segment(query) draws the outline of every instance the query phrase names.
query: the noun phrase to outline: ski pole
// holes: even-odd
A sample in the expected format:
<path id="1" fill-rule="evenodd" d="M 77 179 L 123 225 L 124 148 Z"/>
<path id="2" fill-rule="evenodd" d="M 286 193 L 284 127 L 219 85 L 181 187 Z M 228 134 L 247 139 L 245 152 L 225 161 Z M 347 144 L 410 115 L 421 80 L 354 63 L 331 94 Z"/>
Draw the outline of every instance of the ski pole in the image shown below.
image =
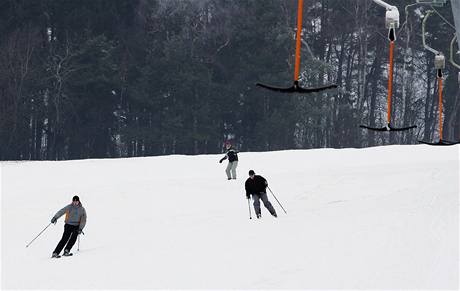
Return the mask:
<path id="1" fill-rule="evenodd" d="M 270 188 L 270 187 L 267 186 L 267 187 L 278 203 L 285 213 L 287 214 L 287 212 L 286 211 L 278 200 L 276 196 L 274 194 Z"/>
<path id="2" fill-rule="evenodd" d="M 78 234 L 78 242 L 77 251 L 79 251 L 80 241 L 80 237 L 83 233 L 84 236 L 84 232 L 82 230 L 80 234 Z"/>
<path id="3" fill-rule="evenodd" d="M 250 200 L 248 197 L 247 202 L 248 200 L 248 206 L 250 219 L 252 219 L 251 211 L 250 204 Z"/>
<path id="4" fill-rule="evenodd" d="M 26 248 L 30 245 L 31 245 L 33 241 L 41 235 L 52 223 L 50 223 L 35 237 L 28 245 L 27 243 Z"/>

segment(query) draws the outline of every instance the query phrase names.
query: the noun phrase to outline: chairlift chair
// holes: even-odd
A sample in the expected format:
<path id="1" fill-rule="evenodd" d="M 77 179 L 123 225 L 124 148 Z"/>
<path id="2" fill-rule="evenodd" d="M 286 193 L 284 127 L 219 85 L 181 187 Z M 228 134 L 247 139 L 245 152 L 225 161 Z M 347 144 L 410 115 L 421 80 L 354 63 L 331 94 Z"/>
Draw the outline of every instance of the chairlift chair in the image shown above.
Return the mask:
<path id="1" fill-rule="evenodd" d="M 303 0 L 298 0 L 298 12 L 297 21 L 296 42 L 295 61 L 295 65 L 294 80 L 292 86 L 288 87 L 279 87 L 265 84 L 261 83 L 256 83 L 256 87 L 257 86 L 270 90 L 283 93 L 306 93 L 319 92 L 324 90 L 333 88 L 337 88 L 337 84 L 332 84 L 316 87 L 305 88 L 301 87 L 299 83 L 300 55 L 301 42 L 302 20 L 302 16 Z"/>
<path id="2" fill-rule="evenodd" d="M 411 129 L 416 128 L 416 125 L 409 126 L 405 127 L 395 127 L 391 125 L 391 109 L 393 77 L 393 56 L 394 48 L 396 37 L 395 29 L 399 26 L 399 13 L 398 9 L 394 6 L 388 4 L 383 1 L 379 0 L 372 0 L 377 4 L 381 5 L 387 9 L 385 17 L 385 25 L 389 30 L 388 34 L 388 38 L 390 46 L 388 83 L 387 104 L 387 122 L 386 126 L 382 127 L 373 127 L 365 125 L 360 125 L 360 127 L 365 129 L 384 132 L 389 131 L 405 131 Z"/>

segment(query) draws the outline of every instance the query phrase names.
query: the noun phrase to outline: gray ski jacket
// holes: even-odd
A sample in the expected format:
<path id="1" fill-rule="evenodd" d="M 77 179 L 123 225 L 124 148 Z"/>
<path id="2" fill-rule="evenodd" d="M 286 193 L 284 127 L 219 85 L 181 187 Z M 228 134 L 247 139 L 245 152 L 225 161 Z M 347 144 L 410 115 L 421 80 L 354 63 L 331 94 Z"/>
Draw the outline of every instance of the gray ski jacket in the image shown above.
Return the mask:
<path id="1" fill-rule="evenodd" d="M 53 218 L 57 219 L 61 217 L 62 215 L 66 214 L 65 219 L 65 223 L 71 225 L 79 225 L 79 229 L 82 230 L 85 226 L 87 217 L 85 209 L 82 205 L 80 201 L 79 203 L 76 207 L 72 203 L 66 206 L 60 210 L 55 214 Z"/>

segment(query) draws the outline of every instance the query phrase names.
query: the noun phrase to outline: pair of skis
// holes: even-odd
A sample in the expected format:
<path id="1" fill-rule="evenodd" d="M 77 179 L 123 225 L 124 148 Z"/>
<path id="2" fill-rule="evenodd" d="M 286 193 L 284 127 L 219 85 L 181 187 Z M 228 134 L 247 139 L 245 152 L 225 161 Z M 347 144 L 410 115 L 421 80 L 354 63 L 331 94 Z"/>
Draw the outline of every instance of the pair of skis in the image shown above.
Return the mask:
<path id="1" fill-rule="evenodd" d="M 70 253 L 66 255 L 61 255 L 63 256 L 59 255 L 53 256 L 50 258 L 60 258 L 64 256 L 64 257 L 73 256 L 73 253 Z"/>

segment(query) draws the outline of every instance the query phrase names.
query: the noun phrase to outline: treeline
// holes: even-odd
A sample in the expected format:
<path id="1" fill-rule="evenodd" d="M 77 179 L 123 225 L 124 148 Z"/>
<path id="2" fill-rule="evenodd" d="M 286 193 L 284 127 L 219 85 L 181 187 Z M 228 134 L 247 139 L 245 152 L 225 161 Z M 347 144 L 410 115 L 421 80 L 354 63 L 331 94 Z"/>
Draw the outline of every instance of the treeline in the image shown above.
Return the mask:
<path id="1" fill-rule="evenodd" d="M 35 0 L 0 0 L 0 160 L 52 160 L 182 154 L 221 153 L 223 141 L 230 140 L 242 151 L 259 151 L 304 148 L 335 147 L 361 147 L 395 143 L 408 144 L 417 143 L 417 139 L 438 140 L 437 92 L 434 56 L 423 49 L 421 38 L 421 15 L 431 7 L 410 7 L 407 22 L 404 10 L 407 1 L 391 1 L 400 8 L 402 25 L 397 32 L 393 109 L 393 123 L 397 126 L 417 124 L 418 129 L 403 133 L 374 133 L 358 128 L 360 124 L 384 126 L 386 122 L 388 43 L 384 26 L 384 10 L 367 0 L 304 0 L 304 29 L 302 40 L 301 83 L 305 88 L 335 82 L 341 88 L 322 93 L 301 96 L 268 92 L 253 85 L 258 82 L 288 87 L 293 81 L 297 0 Z M 448 64 L 445 73 L 447 77 L 444 90 L 444 138 L 460 139 L 460 94 L 455 69 Z M 432 16 L 427 26 L 429 43 L 447 54 L 453 30 L 443 19 Z M 452 21 L 450 6 L 437 9 L 448 21 Z"/>

